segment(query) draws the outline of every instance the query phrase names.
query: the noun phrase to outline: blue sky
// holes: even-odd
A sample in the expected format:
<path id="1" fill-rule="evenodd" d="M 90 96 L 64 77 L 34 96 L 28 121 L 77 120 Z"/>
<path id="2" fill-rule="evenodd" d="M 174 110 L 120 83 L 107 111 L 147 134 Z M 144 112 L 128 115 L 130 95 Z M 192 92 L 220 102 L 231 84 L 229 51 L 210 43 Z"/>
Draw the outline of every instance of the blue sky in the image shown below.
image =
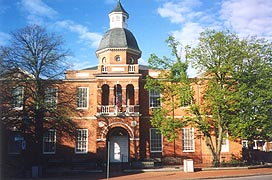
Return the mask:
<path id="1" fill-rule="evenodd" d="M 272 0 L 120 0 L 123 6 L 130 16 L 128 20 L 128 28 L 135 36 L 142 53 L 141 64 L 146 64 L 150 54 L 154 53 L 160 56 L 170 56 L 170 50 L 166 45 L 164 41 L 169 35 L 173 35 L 184 45 L 196 46 L 199 33 L 208 28 L 219 30 L 229 29 L 235 32 L 241 37 L 245 37 L 249 35 L 256 35 L 272 41 Z M 95 54 L 96 49 L 104 32 L 109 29 L 109 24 L 108 13 L 115 7 L 117 0 L 0 0 L 0 45 L 8 45 L 9 33 L 30 24 L 38 24 L 46 27 L 48 31 L 62 35 L 65 42 L 65 47 L 70 49 L 73 55 L 66 60 L 72 65 L 71 69 L 80 69 L 97 65 L 98 61 Z M 190 68 L 189 75 L 194 76 L 196 71 Z"/>

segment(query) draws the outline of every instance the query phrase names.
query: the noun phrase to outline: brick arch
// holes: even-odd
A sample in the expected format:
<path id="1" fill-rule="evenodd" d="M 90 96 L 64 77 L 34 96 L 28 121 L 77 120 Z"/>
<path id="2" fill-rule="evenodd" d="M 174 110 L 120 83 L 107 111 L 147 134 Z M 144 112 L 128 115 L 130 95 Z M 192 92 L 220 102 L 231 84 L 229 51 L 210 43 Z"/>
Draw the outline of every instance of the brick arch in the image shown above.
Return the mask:
<path id="1" fill-rule="evenodd" d="M 105 135 L 106 136 L 109 133 L 110 129 L 120 127 L 126 130 L 128 134 L 130 139 L 134 139 L 135 137 L 133 130 L 128 124 L 121 122 L 112 122 L 114 123 L 110 123 L 108 126 L 107 125 L 101 133 L 101 139 L 106 139 Z"/>

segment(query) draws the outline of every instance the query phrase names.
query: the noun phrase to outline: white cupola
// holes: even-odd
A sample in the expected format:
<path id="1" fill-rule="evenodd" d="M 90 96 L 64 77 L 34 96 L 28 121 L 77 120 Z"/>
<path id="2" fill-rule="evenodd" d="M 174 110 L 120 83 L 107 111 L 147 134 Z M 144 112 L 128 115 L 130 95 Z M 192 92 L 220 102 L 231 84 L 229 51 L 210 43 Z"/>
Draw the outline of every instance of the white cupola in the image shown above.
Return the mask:
<path id="1" fill-rule="evenodd" d="M 110 25 L 110 29 L 119 28 L 126 28 L 126 30 L 128 26 L 127 23 L 127 19 L 129 18 L 129 14 L 125 11 L 120 2 L 120 0 L 118 0 L 118 1 L 115 8 L 109 13 Z"/>

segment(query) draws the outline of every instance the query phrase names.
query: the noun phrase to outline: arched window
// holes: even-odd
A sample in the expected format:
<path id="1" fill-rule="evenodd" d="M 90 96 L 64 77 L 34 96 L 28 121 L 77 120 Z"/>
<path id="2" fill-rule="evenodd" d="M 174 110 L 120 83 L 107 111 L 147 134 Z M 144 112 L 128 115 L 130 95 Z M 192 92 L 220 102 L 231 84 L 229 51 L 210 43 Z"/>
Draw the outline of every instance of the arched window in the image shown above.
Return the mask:
<path id="1" fill-rule="evenodd" d="M 132 84 L 128 84 L 130 85 L 127 85 L 126 90 L 126 104 L 127 106 L 132 105 L 136 104 L 135 103 L 134 92 L 134 86 Z"/>
<path id="2" fill-rule="evenodd" d="M 109 86 L 106 84 L 105 83 L 102 87 L 102 95 L 101 99 L 102 97 L 101 101 L 102 105 L 109 105 Z"/>
<path id="3" fill-rule="evenodd" d="M 134 58 L 132 57 L 129 58 L 129 63 L 132 64 L 134 63 Z"/>
<path id="4" fill-rule="evenodd" d="M 118 112 L 119 110 L 120 112 L 122 105 L 122 86 L 119 84 L 118 84 L 114 86 L 114 104 L 116 107 Z"/>
<path id="5" fill-rule="evenodd" d="M 102 60 L 102 64 L 105 64 L 106 62 L 106 57 L 103 57 Z"/>

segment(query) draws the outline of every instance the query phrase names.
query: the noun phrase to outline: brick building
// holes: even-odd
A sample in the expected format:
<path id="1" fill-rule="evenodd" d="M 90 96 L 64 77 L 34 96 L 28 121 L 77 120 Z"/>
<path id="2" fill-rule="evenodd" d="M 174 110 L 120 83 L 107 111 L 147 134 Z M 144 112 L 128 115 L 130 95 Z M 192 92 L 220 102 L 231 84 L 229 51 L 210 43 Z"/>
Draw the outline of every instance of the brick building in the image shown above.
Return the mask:
<path id="1" fill-rule="evenodd" d="M 73 105 L 80 115 L 71 118 L 75 125 L 74 137 L 68 138 L 52 126 L 44 133 L 43 142 L 43 153 L 46 162 L 53 161 L 69 164 L 75 162 L 83 161 L 88 162 L 94 162 L 98 165 L 106 161 L 107 157 L 107 149 L 110 148 L 109 158 L 111 162 L 128 162 L 149 160 L 160 161 L 164 161 L 164 163 L 181 163 L 181 159 L 192 158 L 197 163 L 211 163 L 211 156 L 202 138 L 201 133 L 192 127 L 182 128 L 179 137 L 173 144 L 166 141 L 157 129 L 152 127 L 150 123 L 152 108 L 156 108 L 161 105 L 159 100 L 160 94 L 153 92 L 148 92 L 144 87 L 147 75 L 156 77 L 158 72 L 150 69 L 146 66 L 140 65 L 138 61 L 141 56 L 141 51 L 133 34 L 127 27 L 129 15 L 118 0 L 116 7 L 109 13 L 110 27 L 104 35 L 96 52 L 98 62 L 98 66 L 79 70 L 67 70 L 65 79 L 57 82 L 58 87 L 50 91 L 56 94 L 49 97 L 47 101 L 56 104 L 62 100 L 57 99 L 65 96 L 57 95 L 59 89 L 67 87 L 75 93 Z M 26 138 L 17 131 L 13 130 L 9 135 L 10 139 L 5 142 L 9 148 L 5 152 L 20 158 L 22 151 L 22 147 L 31 157 L 31 145 L 27 141 L 24 148 Z M 224 139 L 222 147 L 222 158 L 230 158 L 232 153 L 240 157 L 242 147 L 241 143 Z M 201 95 L 202 87 L 197 84 L 191 84 L 195 92 L 195 97 L 196 101 L 201 101 Z M 16 89 L 17 97 L 14 102 L 14 107 L 21 106 L 21 96 L 23 96 L 23 89 Z M 182 116 L 188 107 L 184 106 L 177 110 L 175 116 Z M 174 149 L 178 158 L 174 158 Z"/>

